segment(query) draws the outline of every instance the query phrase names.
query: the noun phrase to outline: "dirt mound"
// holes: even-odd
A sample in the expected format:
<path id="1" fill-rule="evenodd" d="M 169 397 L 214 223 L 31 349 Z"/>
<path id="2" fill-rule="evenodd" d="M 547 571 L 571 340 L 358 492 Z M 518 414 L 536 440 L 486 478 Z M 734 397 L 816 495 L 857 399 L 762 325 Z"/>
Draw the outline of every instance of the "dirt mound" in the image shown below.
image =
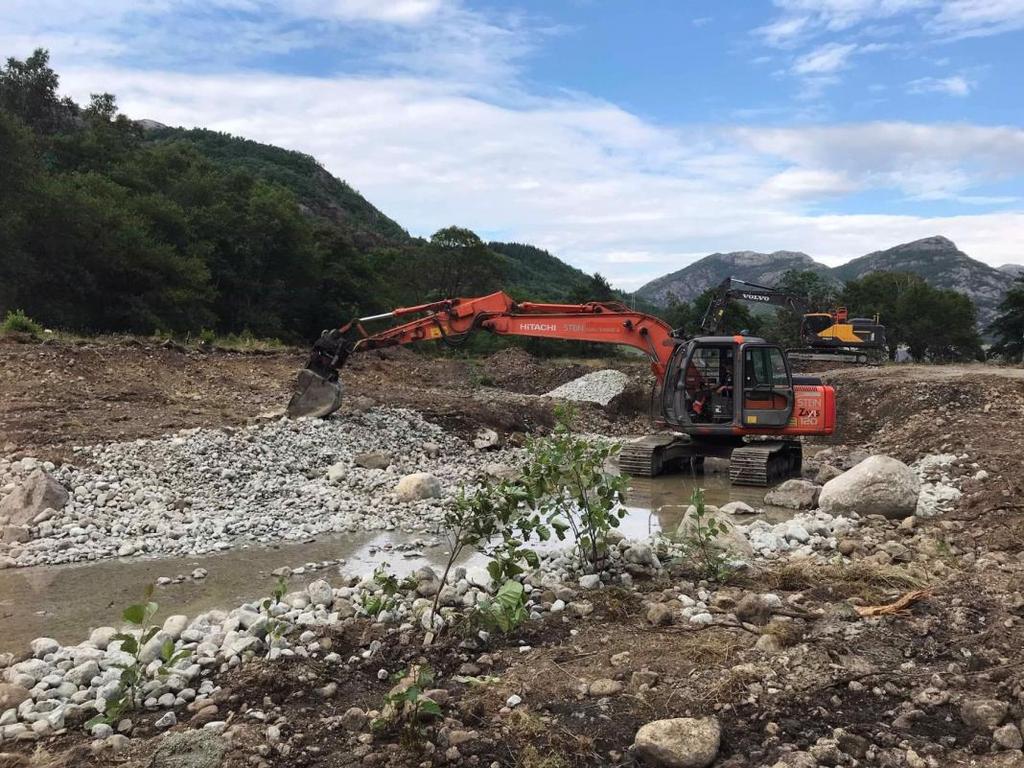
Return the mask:
<path id="1" fill-rule="evenodd" d="M 587 373 L 591 369 L 582 364 L 560 360 L 545 360 L 534 357 L 521 348 L 511 347 L 495 353 L 486 359 L 481 366 L 485 384 L 518 393 L 539 395 Z"/>

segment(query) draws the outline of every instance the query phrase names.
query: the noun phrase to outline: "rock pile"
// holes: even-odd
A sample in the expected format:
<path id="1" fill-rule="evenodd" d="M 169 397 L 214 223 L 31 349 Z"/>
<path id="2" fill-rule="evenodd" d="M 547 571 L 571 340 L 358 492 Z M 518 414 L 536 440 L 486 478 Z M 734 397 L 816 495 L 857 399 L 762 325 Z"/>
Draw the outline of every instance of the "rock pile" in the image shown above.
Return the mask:
<path id="1" fill-rule="evenodd" d="M 604 406 L 608 405 L 613 399 L 624 392 L 629 382 L 629 378 L 625 373 L 612 369 L 604 369 L 587 374 L 560 386 L 547 393 L 548 397 L 572 401 L 585 402 L 592 402 Z"/>
<path id="2" fill-rule="evenodd" d="M 0 533 L 0 566 L 50 564 L 147 554 L 192 555 L 230 548 L 237 541 L 266 543 L 278 540 L 300 540 L 317 534 L 384 529 L 421 530 L 440 519 L 444 505 L 462 485 L 473 486 L 485 472 L 492 474 L 519 463 L 515 449 L 478 451 L 412 411 L 379 408 L 342 420 L 277 421 L 242 429 L 195 429 L 160 438 L 80 448 L 76 466 L 44 464 L 32 459 L 0 462 Z"/>

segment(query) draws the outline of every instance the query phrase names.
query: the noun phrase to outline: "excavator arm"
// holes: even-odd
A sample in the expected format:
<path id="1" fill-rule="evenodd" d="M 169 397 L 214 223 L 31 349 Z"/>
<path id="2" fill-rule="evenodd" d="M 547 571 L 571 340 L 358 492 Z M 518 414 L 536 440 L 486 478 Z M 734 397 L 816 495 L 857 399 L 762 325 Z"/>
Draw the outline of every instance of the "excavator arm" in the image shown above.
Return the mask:
<path id="1" fill-rule="evenodd" d="M 432 340 L 455 346 L 465 342 L 475 332 L 481 330 L 499 335 L 583 341 L 633 346 L 648 355 L 655 377 L 663 379 L 669 358 L 677 342 L 670 327 L 659 318 L 632 310 L 619 302 L 591 302 L 583 304 L 555 304 L 515 301 L 502 291 L 481 297 L 446 299 L 354 320 L 338 328 L 324 331 L 315 344 L 307 367 L 300 374 L 296 390 L 288 407 L 288 416 L 325 416 L 341 407 L 341 395 L 338 374 L 350 355 L 375 349 Z M 376 333 L 368 333 L 363 323 L 406 317 L 414 318 Z"/>
<path id="2" fill-rule="evenodd" d="M 706 334 L 717 334 L 723 331 L 722 322 L 730 301 L 734 299 L 746 301 L 757 304 L 766 304 L 790 309 L 799 315 L 806 315 L 810 310 L 809 305 L 802 298 L 777 289 L 740 280 L 729 276 L 718 287 L 704 315 L 701 326 L 702 332 Z"/>

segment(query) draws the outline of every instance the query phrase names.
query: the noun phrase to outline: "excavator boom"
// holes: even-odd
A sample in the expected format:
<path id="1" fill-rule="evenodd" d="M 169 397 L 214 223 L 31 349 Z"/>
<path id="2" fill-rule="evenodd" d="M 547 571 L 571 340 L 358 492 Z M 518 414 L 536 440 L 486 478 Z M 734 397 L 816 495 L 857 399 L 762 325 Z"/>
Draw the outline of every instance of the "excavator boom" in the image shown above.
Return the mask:
<path id="1" fill-rule="evenodd" d="M 481 297 L 449 299 L 394 310 L 388 313 L 362 318 L 323 332 L 315 344 L 307 367 L 300 374 L 297 386 L 288 407 L 288 415 L 293 417 L 329 415 L 341 406 L 341 388 L 337 373 L 351 354 L 387 347 L 432 340 L 455 346 L 465 342 L 473 332 L 482 330 L 504 336 L 519 336 L 628 345 L 643 351 L 650 359 L 653 372 L 659 380 L 663 379 L 668 361 L 677 342 L 670 327 L 659 318 L 635 311 L 618 302 L 592 302 L 581 304 L 556 304 L 515 301 L 502 291 Z M 374 333 L 367 332 L 362 323 L 415 316 L 406 322 Z"/>

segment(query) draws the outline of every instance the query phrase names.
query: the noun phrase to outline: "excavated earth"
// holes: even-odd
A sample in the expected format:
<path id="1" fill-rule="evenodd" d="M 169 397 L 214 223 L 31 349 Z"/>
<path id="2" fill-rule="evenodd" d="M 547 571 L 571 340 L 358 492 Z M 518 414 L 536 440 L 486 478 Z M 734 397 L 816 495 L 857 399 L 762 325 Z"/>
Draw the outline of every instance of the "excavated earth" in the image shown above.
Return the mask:
<path id="1" fill-rule="evenodd" d="M 169 731 L 156 727 L 163 710 L 139 711 L 125 735 L 94 739 L 76 722 L 60 730 L 0 743 L 0 766 L 126 766 L 154 768 L 237 766 L 512 766 L 534 768 L 604 765 L 647 765 L 631 747 L 639 727 L 654 720 L 679 717 L 716 717 L 722 739 L 710 759 L 673 764 L 744 768 L 1024 766 L 1024 371 L 987 367 L 884 366 L 823 373 L 839 392 L 840 428 L 804 470 L 813 477 L 827 461 L 841 470 L 865 454 L 884 453 L 910 463 L 930 454 L 951 456 L 939 471 L 963 490 L 958 505 L 940 516 L 895 521 L 865 516 L 833 549 L 798 558 L 755 559 L 721 583 L 702 582 L 691 560 L 663 550 L 661 568 L 637 571 L 631 585 L 588 590 L 571 578 L 561 587 L 539 581 L 534 589 L 539 618 L 485 640 L 453 632 L 426 646 L 420 624 L 398 626 L 355 616 L 311 629 L 299 654 L 225 664 L 215 672 L 216 689 L 202 706 L 182 707 Z M 0 449 L 9 459 L 29 455 L 58 462 L 72 455 L 74 446 L 160 435 L 186 427 L 241 425 L 281 409 L 302 353 L 245 354 L 190 351 L 129 343 L 0 344 Z M 359 360 L 344 372 L 349 409 L 385 404 L 410 408 L 449 431 L 470 438 L 483 426 L 511 436 L 542 432 L 552 424 L 552 401 L 537 396 L 596 368 L 620 368 L 632 378 L 626 394 L 607 408 L 579 405 L 586 430 L 607 434 L 639 434 L 644 428 L 650 380 L 643 364 L 631 358 L 599 361 L 539 361 L 513 350 L 482 360 L 430 357 L 402 351 Z M 373 729 L 367 721 L 383 708 L 395 674 L 414 665 L 430 666 L 442 715 L 413 730 Z M 863 618 L 857 608 L 885 605 L 919 589 L 904 607 Z"/>

